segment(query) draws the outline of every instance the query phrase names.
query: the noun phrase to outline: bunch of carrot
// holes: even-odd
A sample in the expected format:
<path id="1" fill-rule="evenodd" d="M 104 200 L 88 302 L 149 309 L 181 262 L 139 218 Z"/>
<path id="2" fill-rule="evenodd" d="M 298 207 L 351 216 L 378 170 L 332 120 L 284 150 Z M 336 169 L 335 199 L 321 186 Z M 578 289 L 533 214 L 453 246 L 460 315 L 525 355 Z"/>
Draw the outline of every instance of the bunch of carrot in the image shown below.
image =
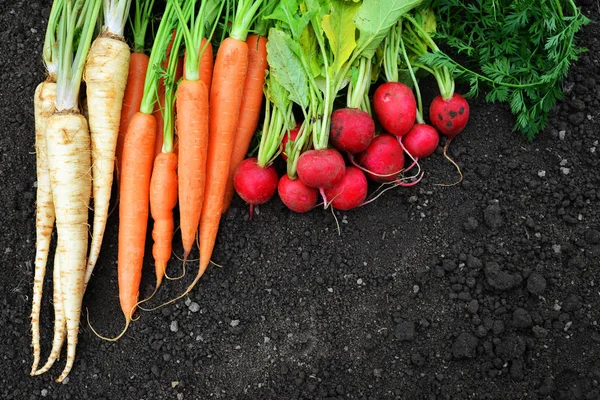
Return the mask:
<path id="1" fill-rule="evenodd" d="M 227 210 L 233 196 L 232 172 L 245 156 L 258 124 L 262 107 L 266 62 L 266 38 L 258 35 L 248 35 L 264 0 L 240 0 L 231 5 L 223 0 L 168 0 L 149 57 L 132 58 L 124 99 L 117 159 L 119 183 L 119 224 L 118 257 L 119 296 L 126 327 L 114 340 L 118 339 L 127 329 L 140 302 L 139 293 L 149 213 L 152 217 L 153 254 L 156 278 L 155 292 L 161 286 L 172 252 L 176 218 L 174 210 L 178 204 L 184 264 L 188 259 L 195 242 L 199 243 L 200 262 L 197 276 L 178 299 L 191 291 L 208 267 L 216 240 L 221 214 Z M 144 84 L 135 72 L 145 70 Z M 218 46 L 213 57 L 213 43 Z M 149 6 L 137 3 L 138 9 Z M 143 66 L 135 65 L 139 58 Z"/>

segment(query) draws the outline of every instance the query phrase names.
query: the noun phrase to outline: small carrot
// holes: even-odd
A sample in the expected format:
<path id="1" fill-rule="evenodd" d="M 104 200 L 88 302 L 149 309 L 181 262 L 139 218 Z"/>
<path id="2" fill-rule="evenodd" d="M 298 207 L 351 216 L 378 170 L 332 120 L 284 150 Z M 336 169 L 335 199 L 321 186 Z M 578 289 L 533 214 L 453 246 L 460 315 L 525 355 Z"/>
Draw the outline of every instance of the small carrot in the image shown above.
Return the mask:
<path id="1" fill-rule="evenodd" d="M 162 96 L 161 119 L 162 125 L 157 132 L 157 143 L 159 136 L 161 145 L 159 153 L 155 156 L 152 175 L 150 183 L 150 208 L 152 217 L 154 221 L 152 235 L 154 242 L 152 252 L 155 264 L 156 281 L 155 292 L 160 286 L 165 275 L 167 264 L 171 256 L 174 225 L 173 210 L 177 203 L 178 197 L 178 177 L 177 172 L 178 158 L 173 145 L 174 105 L 175 91 L 179 78 L 177 70 L 181 63 L 178 57 L 169 57 L 166 74 L 164 81 L 164 92 Z M 182 35 L 180 29 L 172 41 L 172 54 L 178 54 Z"/>
<path id="2" fill-rule="evenodd" d="M 134 42 L 133 52 L 130 57 L 129 71 L 123 100 L 116 151 L 117 169 L 117 179 L 120 173 L 124 140 L 129 123 L 134 114 L 139 111 L 144 89 L 144 83 L 149 61 L 149 57 L 145 53 L 145 41 L 146 33 L 154 0 L 150 0 L 146 1 L 136 0 L 136 8 L 131 26 L 133 34 Z"/>
<path id="3" fill-rule="evenodd" d="M 255 133 L 259 121 L 263 99 L 263 87 L 265 80 L 265 72 L 267 68 L 267 53 L 266 46 L 267 38 L 259 35 L 249 35 L 246 41 L 248 46 L 248 70 L 244 85 L 243 94 L 237 130 L 235 134 L 234 144 L 229 167 L 229 174 L 225 196 L 223 203 L 223 212 L 226 212 L 230 206 L 234 193 L 233 177 L 237 167 L 245 159 L 251 140 Z"/>

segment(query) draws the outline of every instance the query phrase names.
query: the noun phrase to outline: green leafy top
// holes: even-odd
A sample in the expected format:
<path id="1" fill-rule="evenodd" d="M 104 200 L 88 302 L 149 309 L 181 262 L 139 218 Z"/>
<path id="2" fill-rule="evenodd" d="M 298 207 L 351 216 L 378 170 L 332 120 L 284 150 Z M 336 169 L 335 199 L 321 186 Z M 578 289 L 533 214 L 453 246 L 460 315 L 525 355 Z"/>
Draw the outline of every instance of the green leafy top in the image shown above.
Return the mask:
<path id="1" fill-rule="evenodd" d="M 174 4 L 180 5 L 181 0 L 168 0 L 161 21 L 157 30 L 152 48 L 144 85 L 144 92 L 141 103 L 140 112 L 147 114 L 152 114 L 157 97 L 159 81 L 164 74 L 163 62 L 166 57 L 167 49 L 172 37 L 172 33 L 177 23 L 177 16 Z"/>
<path id="2" fill-rule="evenodd" d="M 58 46 L 57 59 L 57 84 L 56 107 L 57 111 L 77 111 L 79 91 L 86 58 L 90 47 L 96 21 L 102 4 L 100 0 L 66 0 L 62 3 L 57 40 Z M 78 23 L 81 23 L 81 30 L 78 29 Z"/>
<path id="3" fill-rule="evenodd" d="M 51 80 L 56 80 L 58 56 L 58 47 L 57 38 L 59 19 L 63 6 L 64 0 L 54 0 L 49 17 L 48 21 L 43 49 L 43 62 Z"/>
<path id="4" fill-rule="evenodd" d="M 508 102 L 512 111 L 516 116 L 515 130 L 519 130 L 530 140 L 546 127 L 549 111 L 558 99 L 562 98 L 561 82 L 567 75 L 569 67 L 585 49 L 576 47 L 576 35 L 589 20 L 580 11 L 572 0 L 533 0 L 478 0 L 470 2 L 455 0 L 428 0 L 436 12 L 438 20 L 438 32 L 435 37 L 451 46 L 454 50 L 467 58 L 466 63 L 462 66 L 441 51 L 424 57 L 423 61 L 431 65 L 445 66 L 453 71 L 457 79 L 469 82 L 470 86 L 469 96 L 476 95 L 483 84 L 488 88 L 487 101 Z"/>
<path id="5" fill-rule="evenodd" d="M 131 23 L 134 41 L 134 52 L 139 53 L 144 53 L 145 49 L 145 43 L 146 33 L 150 18 L 154 2 L 154 0 L 136 0 L 136 5 L 134 15 L 133 22 Z"/>

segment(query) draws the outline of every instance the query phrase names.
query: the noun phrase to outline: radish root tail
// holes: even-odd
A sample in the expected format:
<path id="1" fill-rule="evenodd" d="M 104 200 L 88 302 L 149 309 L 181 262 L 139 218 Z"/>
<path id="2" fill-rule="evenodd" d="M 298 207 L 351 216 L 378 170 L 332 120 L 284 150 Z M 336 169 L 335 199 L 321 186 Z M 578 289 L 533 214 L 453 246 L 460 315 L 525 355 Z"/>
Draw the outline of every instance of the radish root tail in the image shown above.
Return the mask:
<path id="1" fill-rule="evenodd" d="M 448 160 L 454 165 L 458 172 L 460 176 L 459 180 L 454 183 L 450 184 L 435 184 L 436 186 L 449 187 L 457 185 L 463 180 L 463 175 L 461 170 L 457 163 L 449 156 L 448 157 L 447 150 L 449 145 L 452 141 L 451 137 L 446 143 L 444 147 L 443 152 L 444 157 Z"/>

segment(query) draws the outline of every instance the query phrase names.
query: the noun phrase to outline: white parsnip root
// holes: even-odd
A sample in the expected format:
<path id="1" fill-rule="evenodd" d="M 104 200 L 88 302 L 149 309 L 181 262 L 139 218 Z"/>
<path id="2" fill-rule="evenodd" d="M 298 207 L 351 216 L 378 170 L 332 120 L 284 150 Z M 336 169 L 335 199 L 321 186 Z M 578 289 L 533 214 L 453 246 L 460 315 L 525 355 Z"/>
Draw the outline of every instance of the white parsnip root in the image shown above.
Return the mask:
<path id="1" fill-rule="evenodd" d="M 99 256 L 108 216 L 114 169 L 116 145 L 118 136 L 122 103 L 129 69 L 130 49 L 121 36 L 105 32 L 93 42 L 88 55 L 84 71 L 84 79 L 86 83 L 87 103 L 92 149 L 92 161 L 94 212 L 92 239 L 85 280 L 87 285 Z"/>
<path id="2" fill-rule="evenodd" d="M 85 284 L 86 259 L 88 243 L 88 212 L 91 195 L 91 169 L 90 138 L 87 121 L 76 111 L 57 112 L 49 118 L 46 130 L 46 137 L 49 171 L 56 215 L 56 223 L 59 240 L 58 252 L 60 268 L 60 284 L 62 296 L 62 302 L 67 331 L 67 355 L 66 366 L 57 381 L 62 381 L 70 371 L 74 363 L 80 322 L 80 316 Z"/>
<path id="3" fill-rule="evenodd" d="M 47 361 L 43 367 L 36 371 L 33 375 L 39 375 L 44 373 L 49 370 L 57 359 L 59 359 L 62 347 L 66 334 L 66 329 L 61 282 L 60 277 L 60 267 L 59 252 L 57 251 L 54 258 L 53 281 L 53 300 L 55 317 L 54 318 L 54 335 L 50 355 Z"/>
<path id="4" fill-rule="evenodd" d="M 45 130 L 48 118 L 55 112 L 56 90 L 55 78 L 50 77 L 45 81 L 40 83 L 36 89 L 34 97 L 35 139 L 37 185 L 36 210 L 36 251 L 31 320 L 33 357 L 31 372 L 32 376 L 37 369 L 40 359 L 40 333 L 39 324 L 43 286 L 55 216 L 48 166 L 45 134 Z"/>

